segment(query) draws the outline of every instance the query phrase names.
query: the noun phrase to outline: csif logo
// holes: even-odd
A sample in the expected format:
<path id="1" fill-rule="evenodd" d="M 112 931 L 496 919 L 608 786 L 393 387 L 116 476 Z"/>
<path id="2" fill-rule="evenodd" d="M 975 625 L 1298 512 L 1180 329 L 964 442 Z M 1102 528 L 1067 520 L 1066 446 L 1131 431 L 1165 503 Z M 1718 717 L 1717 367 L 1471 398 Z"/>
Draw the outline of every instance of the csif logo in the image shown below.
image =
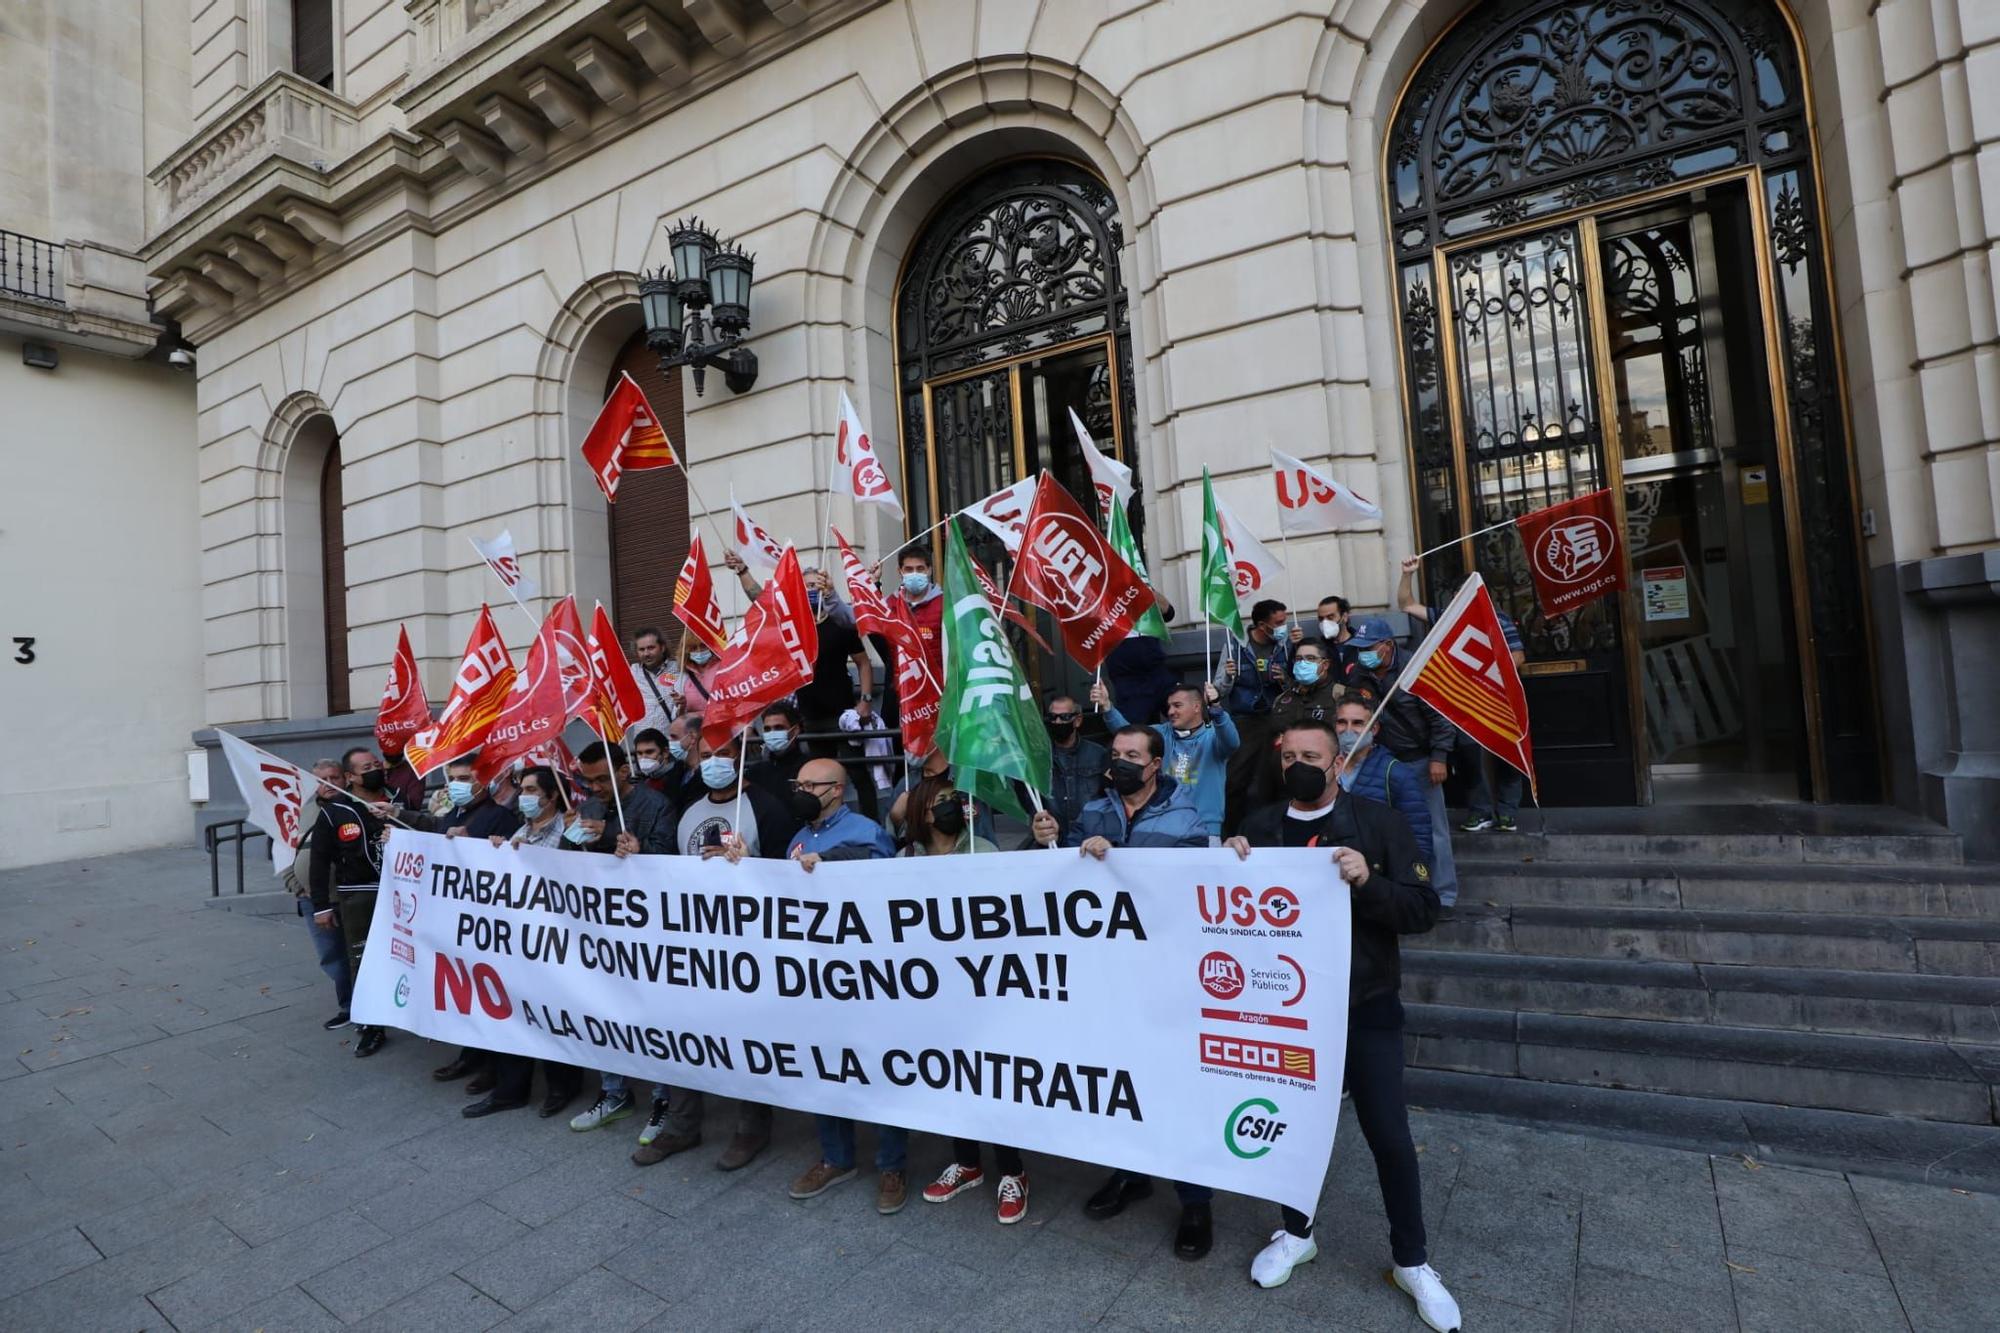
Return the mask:
<path id="1" fill-rule="evenodd" d="M 1254 1160 L 1268 1155 L 1288 1127 L 1275 1103 L 1263 1096 L 1245 1100 L 1234 1108 L 1226 1118 L 1223 1134 L 1225 1145 L 1232 1154 L 1244 1160 Z"/>
<path id="2" fill-rule="evenodd" d="M 400 975 L 394 988 L 393 996 L 396 1007 L 401 1008 L 407 1007 L 411 989 L 409 976 L 405 973 Z"/>
<path id="3" fill-rule="evenodd" d="M 1300 920 L 1301 906 L 1297 894 L 1286 886 L 1273 885 L 1257 893 L 1247 886 L 1197 885 L 1198 907 L 1202 920 L 1210 926 L 1232 925 L 1247 928 L 1261 925 L 1275 929 L 1295 928 Z"/>

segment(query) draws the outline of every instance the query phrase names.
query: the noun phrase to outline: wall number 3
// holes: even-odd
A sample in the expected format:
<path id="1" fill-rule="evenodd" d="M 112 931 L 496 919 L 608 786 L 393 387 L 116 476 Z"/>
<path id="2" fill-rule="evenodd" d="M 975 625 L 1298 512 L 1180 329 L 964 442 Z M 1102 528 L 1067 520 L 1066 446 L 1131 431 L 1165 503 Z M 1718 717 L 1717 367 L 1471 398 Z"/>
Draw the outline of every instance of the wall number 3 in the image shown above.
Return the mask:
<path id="1" fill-rule="evenodd" d="M 16 636 L 13 640 L 17 650 L 13 660 L 19 664 L 32 664 L 36 659 L 36 654 L 34 650 L 35 638 L 31 637 Z"/>

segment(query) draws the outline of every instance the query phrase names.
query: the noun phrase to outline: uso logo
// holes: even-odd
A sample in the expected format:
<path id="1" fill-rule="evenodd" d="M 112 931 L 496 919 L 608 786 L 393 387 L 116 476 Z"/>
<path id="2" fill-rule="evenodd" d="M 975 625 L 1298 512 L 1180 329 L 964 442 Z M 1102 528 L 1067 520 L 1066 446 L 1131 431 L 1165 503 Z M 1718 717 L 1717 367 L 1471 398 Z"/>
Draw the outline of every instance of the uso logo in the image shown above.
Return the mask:
<path id="1" fill-rule="evenodd" d="M 1299 922 L 1301 906 L 1297 894 L 1286 886 L 1274 885 L 1257 892 L 1246 886 L 1215 886 L 1197 885 L 1198 906 L 1202 920 L 1210 926 L 1233 926 L 1247 929 L 1260 926 L 1276 929 L 1294 929 Z"/>
<path id="2" fill-rule="evenodd" d="M 421 881 L 426 862 L 422 853 L 409 851 L 399 851 L 394 858 L 391 867 L 393 877 L 415 883 Z"/>
<path id="3" fill-rule="evenodd" d="M 1245 986 L 1244 970 L 1236 959 L 1226 952 L 1215 951 L 1203 956 L 1199 966 L 1199 979 L 1204 990 L 1219 1001 L 1233 999 L 1241 994 Z"/>

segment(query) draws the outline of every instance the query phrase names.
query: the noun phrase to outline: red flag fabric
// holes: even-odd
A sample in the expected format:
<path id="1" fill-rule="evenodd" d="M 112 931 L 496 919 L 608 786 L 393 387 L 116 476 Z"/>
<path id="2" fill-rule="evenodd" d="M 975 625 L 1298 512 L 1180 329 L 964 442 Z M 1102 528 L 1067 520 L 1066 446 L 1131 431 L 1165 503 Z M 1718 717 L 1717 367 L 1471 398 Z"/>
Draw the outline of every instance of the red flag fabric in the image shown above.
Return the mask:
<path id="1" fill-rule="evenodd" d="M 523 758 L 559 740 L 573 699 L 580 710 L 585 703 L 588 685 L 582 636 L 572 597 L 563 598 L 544 621 L 528 653 L 526 669 L 480 744 L 475 780 L 489 782 L 517 758 Z"/>
<path id="2" fill-rule="evenodd" d="M 1604 489 L 1552 506 L 1522 514 L 1514 521 L 1526 548 L 1539 602 L 1545 614 L 1552 616 L 1574 611 L 1603 595 L 1621 590 L 1626 586 L 1625 566 L 1611 490 Z"/>
<path id="3" fill-rule="evenodd" d="M 1398 677 L 1397 687 L 1427 702 L 1497 757 L 1521 771 L 1538 801 L 1525 693 L 1490 596 L 1479 573 L 1470 576 Z"/>
<path id="4" fill-rule="evenodd" d="M 1053 652 L 1052 648 L 1040 634 L 1032 621 L 1008 600 L 988 570 L 968 552 L 967 560 L 995 613 L 1019 627 L 1045 652 Z"/>
<path id="5" fill-rule="evenodd" d="M 863 633 L 879 633 L 886 637 L 894 648 L 897 673 L 896 688 L 899 722 L 904 749 L 910 754 L 921 758 L 931 750 L 942 698 L 941 685 L 930 670 L 920 634 L 903 599 L 885 600 L 869 571 L 838 529 L 830 529 L 838 543 L 846 586 L 857 630 Z"/>
<path id="6" fill-rule="evenodd" d="M 1028 518 L 1014 578 L 1022 599 L 1049 611 L 1058 620 L 1068 654 L 1087 670 L 1095 670 L 1132 629 L 1140 616 L 1154 604 L 1154 596 L 1136 572 L 1110 548 L 1098 527 L 1047 471 L 1043 471 Z"/>
<path id="7" fill-rule="evenodd" d="M 704 710 L 703 737 L 715 748 L 727 744 L 744 724 L 758 716 L 765 706 L 786 696 L 811 679 L 818 648 L 818 632 L 795 549 L 786 546 L 776 568 L 731 638 L 711 677 L 708 703 Z"/>
<path id="8" fill-rule="evenodd" d="M 449 761 L 476 749 L 506 706 L 517 677 L 516 668 L 487 608 L 484 604 L 468 641 L 446 706 L 433 726 L 412 736 L 405 747 L 405 757 L 419 776 L 427 776 Z"/>
<path id="9" fill-rule="evenodd" d="M 433 725 L 433 718 L 425 696 L 406 628 L 399 626 L 399 640 L 379 706 L 375 732 L 382 755 L 390 760 L 400 756 L 409 738 Z"/>
<path id="10" fill-rule="evenodd" d="M 607 499 L 613 501 L 622 472 L 681 465 L 679 458 L 639 386 L 626 372 L 622 374 L 583 442 L 581 453 Z"/>
<path id="11" fill-rule="evenodd" d="M 688 553 L 675 583 L 672 612 L 695 638 L 720 655 L 725 649 L 728 637 L 700 534 L 697 530 L 691 535 Z"/>
<path id="12" fill-rule="evenodd" d="M 587 643 L 589 666 L 593 687 L 589 710 L 584 718 L 592 729 L 609 741 L 621 740 L 626 730 L 646 714 L 645 702 L 614 628 L 602 605 L 595 607 L 592 627 Z"/>

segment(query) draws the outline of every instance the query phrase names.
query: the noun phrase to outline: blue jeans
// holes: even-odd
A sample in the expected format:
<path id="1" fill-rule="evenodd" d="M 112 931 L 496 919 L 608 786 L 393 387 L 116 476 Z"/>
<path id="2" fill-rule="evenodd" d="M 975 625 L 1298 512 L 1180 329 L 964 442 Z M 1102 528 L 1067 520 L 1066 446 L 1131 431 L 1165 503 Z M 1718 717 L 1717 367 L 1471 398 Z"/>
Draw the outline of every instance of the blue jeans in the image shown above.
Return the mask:
<path id="1" fill-rule="evenodd" d="M 600 1074 L 601 1091 L 603 1095 L 616 1098 L 628 1095 L 629 1091 L 628 1079 L 625 1075 L 605 1072 Z"/>
<path id="2" fill-rule="evenodd" d="M 351 1006 L 352 977 L 343 935 L 339 924 L 323 928 L 314 921 L 313 909 L 308 899 L 299 898 L 297 908 L 312 938 L 319 967 L 335 986 L 338 1009 L 345 1011 Z"/>
<path id="3" fill-rule="evenodd" d="M 816 1119 L 822 1150 L 822 1160 L 843 1170 L 854 1167 L 856 1157 L 856 1136 L 854 1122 L 845 1118 L 817 1115 Z M 878 1146 L 874 1165 L 878 1171 L 901 1171 L 905 1167 L 908 1131 L 902 1128 L 878 1126 Z"/>
<path id="4" fill-rule="evenodd" d="M 1473 816 L 1513 818 L 1518 812 L 1525 781 L 1518 770 L 1488 752 L 1460 730 L 1459 753 L 1470 753 L 1472 769 L 1468 800 L 1468 813 Z M 1497 778 L 1489 778 L 1489 772 L 1497 773 Z"/>
<path id="5" fill-rule="evenodd" d="M 1432 884 L 1437 892 L 1442 906 L 1449 907 L 1455 904 L 1458 891 L 1450 834 L 1451 826 L 1448 819 L 1442 785 L 1430 785 L 1425 778 L 1425 799 L 1432 826 Z"/>

